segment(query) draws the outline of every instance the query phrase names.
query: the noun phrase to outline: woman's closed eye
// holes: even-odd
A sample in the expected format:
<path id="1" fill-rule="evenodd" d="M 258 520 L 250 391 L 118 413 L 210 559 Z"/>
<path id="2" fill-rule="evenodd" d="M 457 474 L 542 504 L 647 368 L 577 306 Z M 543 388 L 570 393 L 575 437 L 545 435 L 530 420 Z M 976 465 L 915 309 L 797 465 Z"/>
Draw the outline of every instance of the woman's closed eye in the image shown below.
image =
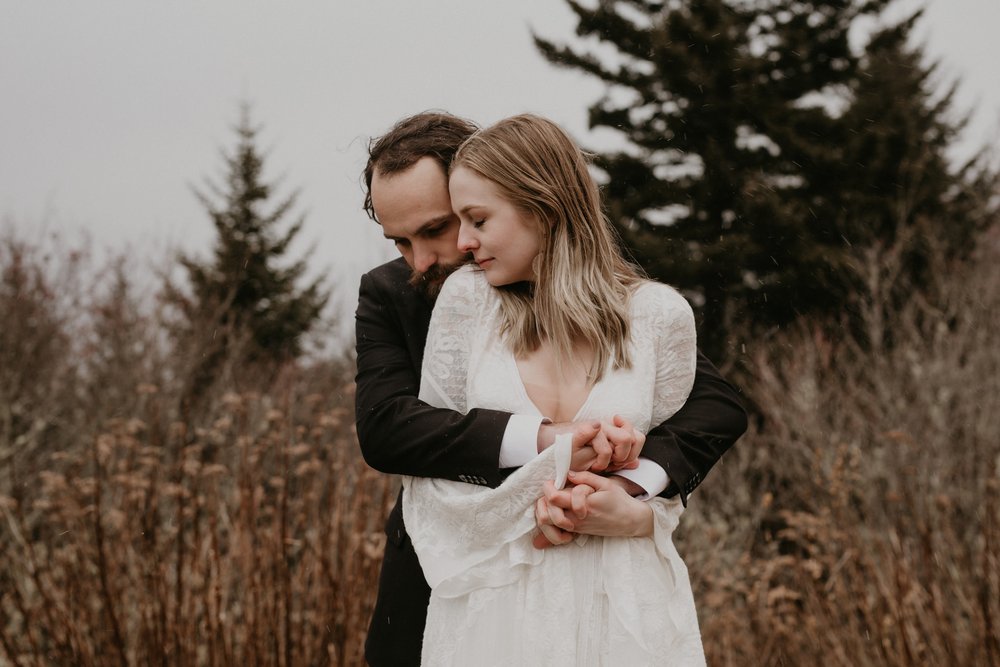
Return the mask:
<path id="1" fill-rule="evenodd" d="M 480 220 L 473 220 L 472 223 L 474 227 L 474 228 L 478 229 L 482 227 L 486 222 L 485 218 Z"/>

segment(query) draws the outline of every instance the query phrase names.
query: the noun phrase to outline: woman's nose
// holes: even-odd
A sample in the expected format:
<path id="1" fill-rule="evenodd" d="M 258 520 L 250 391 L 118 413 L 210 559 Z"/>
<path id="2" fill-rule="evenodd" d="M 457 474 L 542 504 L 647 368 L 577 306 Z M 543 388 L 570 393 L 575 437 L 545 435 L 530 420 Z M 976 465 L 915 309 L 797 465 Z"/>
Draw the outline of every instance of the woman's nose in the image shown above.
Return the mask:
<path id="1" fill-rule="evenodd" d="M 478 241 L 468 226 L 463 224 L 460 227 L 458 239 L 458 249 L 463 252 L 470 252 L 479 246 Z"/>

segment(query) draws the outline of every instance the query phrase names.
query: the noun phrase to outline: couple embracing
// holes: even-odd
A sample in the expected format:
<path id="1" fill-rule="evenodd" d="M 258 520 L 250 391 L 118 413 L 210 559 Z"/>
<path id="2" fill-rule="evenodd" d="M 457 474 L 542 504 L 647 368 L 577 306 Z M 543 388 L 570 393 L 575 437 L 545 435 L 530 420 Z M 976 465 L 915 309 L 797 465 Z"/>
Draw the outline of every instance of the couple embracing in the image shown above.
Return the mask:
<path id="1" fill-rule="evenodd" d="M 404 475 L 401 496 L 387 522 L 387 546 L 365 655 L 371 665 L 701 665 L 704 658 L 688 573 L 670 538 L 690 494 L 712 466 L 746 429 L 746 417 L 734 391 L 696 349 L 694 321 L 688 304 L 673 288 L 648 280 L 622 257 L 583 153 L 557 125 L 535 115 L 514 116 L 483 130 L 449 114 L 425 113 L 405 119 L 369 146 L 365 207 L 403 256 L 362 277 L 357 315 L 357 430 L 364 457 L 377 470 Z"/>

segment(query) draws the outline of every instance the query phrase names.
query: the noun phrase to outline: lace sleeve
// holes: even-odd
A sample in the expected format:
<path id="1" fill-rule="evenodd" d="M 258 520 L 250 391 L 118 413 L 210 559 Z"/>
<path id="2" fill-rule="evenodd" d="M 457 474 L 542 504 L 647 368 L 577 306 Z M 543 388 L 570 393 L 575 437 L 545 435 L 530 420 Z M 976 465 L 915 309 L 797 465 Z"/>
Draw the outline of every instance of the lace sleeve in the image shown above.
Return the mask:
<path id="1" fill-rule="evenodd" d="M 665 421 L 684 405 L 693 386 L 696 364 L 696 333 L 692 309 L 684 297 L 671 287 L 656 282 L 644 287 L 646 293 L 644 306 L 649 309 L 648 324 L 652 326 L 656 349 L 657 368 L 651 424 L 659 424 Z"/>
<path id="2" fill-rule="evenodd" d="M 470 265 L 459 269 L 446 280 L 436 301 L 429 326 L 422 366 L 419 398 L 432 406 L 449 409 L 465 414 L 468 410 L 466 398 L 467 380 L 473 334 L 478 321 L 482 300 L 480 280 Z"/>

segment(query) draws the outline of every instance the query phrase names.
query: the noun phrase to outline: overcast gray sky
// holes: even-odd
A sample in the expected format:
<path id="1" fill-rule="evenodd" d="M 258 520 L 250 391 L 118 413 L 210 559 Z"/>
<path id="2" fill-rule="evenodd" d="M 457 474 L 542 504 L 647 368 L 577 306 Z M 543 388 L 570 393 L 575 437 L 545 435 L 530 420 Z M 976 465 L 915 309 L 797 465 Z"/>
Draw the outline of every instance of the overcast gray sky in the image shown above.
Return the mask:
<path id="1" fill-rule="evenodd" d="M 176 247 L 207 254 L 214 230 L 189 189 L 222 172 L 219 150 L 232 147 L 240 100 L 251 100 L 267 156 L 267 174 L 301 190 L 300 209 L 308 215 L 300 248 L 315 243 L 312 271 L 328 271 L 337 286 L 338 313 L 347 319 L 353 311 L 359 273 L 393 256 L 393 250 L 360 209 L 362 195 L 359 182 L 368 136 L 380 133 L 405 114 L 440 107 L 485 124 L 524 110 L 550 116 L 590 146 L 603 142 L 586 131 L 586 107 L 603 93 L 601 85 L 575 72 L 550 67 L 531 44 L 530 29 L 555 39 L 572 37 L 575 22 L 562 0 L 346 0 L 275 2 L 256 0 L 176 0 L 168 3 L 98 0 L 88 2 L 0 0 L 0 217 L 36 240 L 46 231 L 71 237 L 86 229 L 99 247 L 130 248 L 139 256 L 160 259 L 165 248 Z M 1000 60 L 1000 0 L 931 0 L 920 32 L 933 55 L 943 58 L 943 75 L 963 77 L 959 104 L 976 112 L 959 154 L 997 138 L 1000 124 L 1000 87 L 995 67 Z"/>

